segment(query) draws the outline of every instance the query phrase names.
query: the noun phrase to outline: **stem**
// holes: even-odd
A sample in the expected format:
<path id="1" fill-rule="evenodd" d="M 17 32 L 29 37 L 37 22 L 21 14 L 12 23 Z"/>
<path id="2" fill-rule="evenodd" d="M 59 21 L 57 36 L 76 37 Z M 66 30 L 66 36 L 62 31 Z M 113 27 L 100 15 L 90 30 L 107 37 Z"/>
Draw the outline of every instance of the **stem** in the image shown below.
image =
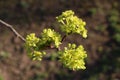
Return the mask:
<path id="1" fill-rule="evenodd" d="M 57 49 L 55 50 L 59 51 L 62 49 L 60 47 L 56 48 L 55 46 L 49 45 L 51 46 L 47 46 L 51 49 Z M 62 38 L 61 43 L 64 41 L 67 36 L 68 35 L 64 35 Z"/>
<path id="2" fill-rule="evenodd" d="M 9 28 L 10 28 L 11 31 L 18 37 L 23 41 L 25 42 L 25 38 L 18 33 L 13 27 L 13 26 L 5 22 L 0 19 L 0 23 Z"/>
<path id="3" fill-rule="evenodd" d="M 62 43 L 64 41 L 67 36 L 68 35 L 64 35 L 61 41 Z"/>
<path id="4" fill-rule="evenodd" d="M 61 41 L 62 43 L 68 35 L 72 34 L 72 32 L 69 33 L 64 35 Z"/>

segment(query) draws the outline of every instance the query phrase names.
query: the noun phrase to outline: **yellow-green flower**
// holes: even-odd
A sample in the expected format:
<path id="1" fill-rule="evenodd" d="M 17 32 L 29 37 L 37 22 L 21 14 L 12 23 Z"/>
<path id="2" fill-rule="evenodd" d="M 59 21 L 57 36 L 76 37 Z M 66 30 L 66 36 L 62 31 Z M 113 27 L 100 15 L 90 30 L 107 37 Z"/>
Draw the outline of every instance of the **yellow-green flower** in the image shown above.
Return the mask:
<path id="1" fill-rule="evenodd" d="M 76 46 L 75 44 L 69 44 L 67 48 L 66 46 L 63 52 L 60 52 L 60 62 L 62 62 L 64 66 L 65 66 L 73 70 L 84 69 L 86 69 L 85 65 L 85 61 L 84 60 L 87 56 L 86 52 L 83 47 L 82 45 L 81 45 L 77 47 Z"/>
<path id="2" fill-rule="evenodd" d="M 43 57 L 46 53 L 44 52 L 37 51 L 33 51 L 33 53 L 31 53 L 31 56 L 32 60 L 37 60 L 41 61 Z"/>
<path id="3" fill-rule="evenodd" d="M 43 40 L 44 44 L 48 43 L 46 42 L 51 42 L 49 43 L 53 42 L 57 48 L 58 48 L 58 47 L 61 43 L 61 35 L 53 30 L 51 29 L 44 29 L 42 33 L 41 40 Z"/>
<path id="4" fill-rule="evenodd" d="M 87 36 L 87 30 L 85 28 L 86 23 L 81 19 L 74 15 L 74 12 L 72 10 L 68 10 L 68 11 L 63 12 L 60 16 L 56 17 L 57 20 L 60 24 L 61 30 L 67 34 L 72 33 L 76 33 L 82 35 L 82 37 L 86 38 Z"/>
<path id="5" fill-rule="evenodd" d="M 25 42 L 26 46 L 31 47 L 36 47 L 36 45 L 39 41 L 40 39 L 35 36 L 35 33 L 30 33 L 32 34 L 27 35 L 26 40 L 26 44 Z"/>

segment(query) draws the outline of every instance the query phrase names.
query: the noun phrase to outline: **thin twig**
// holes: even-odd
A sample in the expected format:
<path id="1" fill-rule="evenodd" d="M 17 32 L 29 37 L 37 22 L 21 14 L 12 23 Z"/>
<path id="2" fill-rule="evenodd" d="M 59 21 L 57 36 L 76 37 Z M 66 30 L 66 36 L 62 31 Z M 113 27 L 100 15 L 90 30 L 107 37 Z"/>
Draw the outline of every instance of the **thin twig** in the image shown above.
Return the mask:
<path id="1" fill-rule="evenodd" d="M 7 23 L 0 19 L 0 23 L 1 23 L 5 26 L 11 29 L 13 33 L 23 41 L 25 42 L 25 38 L 18 33 L 13 27 L 13 26 Z"/>
<path id="2" fill-rule="evenodd" d="M 64 41 L 67 36 L 68 35 L 64 35 L 61 41 L 62 43 Z"/>

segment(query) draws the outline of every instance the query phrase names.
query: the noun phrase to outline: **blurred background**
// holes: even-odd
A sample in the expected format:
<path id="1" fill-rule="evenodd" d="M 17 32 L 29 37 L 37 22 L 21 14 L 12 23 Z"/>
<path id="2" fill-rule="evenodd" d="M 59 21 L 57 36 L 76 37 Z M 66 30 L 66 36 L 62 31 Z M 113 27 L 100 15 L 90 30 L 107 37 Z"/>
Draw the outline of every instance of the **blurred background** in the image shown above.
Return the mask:
<path id="1" fill-rule="evenodd" d="M 73 10 L 76 14 L 77 16 L 81 18 L 87 23 L 86 27 L 88 30 L 88 38 L 84 40 L 81 36 L 77 35 L 71 35 L 66 38 L 63 44 L 71 43 L 75 43 L 78 45 L 82 44 L 87 52 L 88 56 L 86 60 L 86 70 L 73 71 L 66 68 L 62 66 L 62 64 L 57 61 L 55 52 L 52 56 L 49 56 L 49 59 L 45 59 L 41 62 L 37 61 L 33 61 L 29 59 L 25 50 L 24 46 L 24 42 L 23 42 L 18 38 L 9 29 L 5 27 L 0 23 L 0 80 L 120 80 L 120 0 L 0 0 L 0 19 L 10 24 L 24 37 L 28 34 L 33 32 L 37 34 L 39 37 L 39 35 L 44 28 L 51 28 L 57 30 L 55 31 L 60 31 L 57 23 L 55 17 L 61 14 L 61 12 L 65 11 L 66 10 Z"/>

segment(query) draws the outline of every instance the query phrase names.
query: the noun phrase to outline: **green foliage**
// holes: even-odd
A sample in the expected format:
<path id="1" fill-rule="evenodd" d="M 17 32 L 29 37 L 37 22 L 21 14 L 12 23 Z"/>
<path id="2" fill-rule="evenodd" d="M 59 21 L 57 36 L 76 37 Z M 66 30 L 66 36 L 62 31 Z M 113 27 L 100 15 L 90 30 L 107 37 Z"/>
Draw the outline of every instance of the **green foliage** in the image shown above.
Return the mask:
<path id="1" fill-rule="evenodd" d="M 84 58 L 88 57 L 87 56 L 86 52 L 83 47 L 82 45 L 81 45 L 77 47 L 76 46 L 75 44 L 68 44 L 68 47 L 65 47 L 63 52 L 62 50 L 60 53 L 60 62 L 61 62 L 67 67 L 73 70 L 83 69 L 87 68 L 85 66 Z"/>
<path id="2" fill-rule="evenodd" d="M 42 51 L 46 48 L 44 47 L 55 48 L 58 50 L 60 50 L 60 44 L 62 44 L 64 36 L 63 39 L 60 34 L 51 29 L 44 29 L 40 36 L 38 37 L 36 37 L 34 33 L 32 33 L 28 35 L 27 34 L 25 46 L 27 50 L 29 57 L 34 60 L 39 60 L 41 61 L 44 56 L 45 56 L 46 52 Z M 55 53 L 58 54 L 55 56 L 60 55 L 58 56 L 59 58 L 61 63 L 64 63 L 62 64 L 70 69 L 76 70 L 81 69 L 85 69 L 85 67 L 86 69 L 84 60 L 87 56 L 86 51 L 84 51 L 84 49 L 82 45 L 81 45 L 77 47 L 76 46 L 75 44 L 69 44 L 67 48 L 66 46 L 62 52 L 62 50 L 58 52 L 59 54 Z M 63 12 L 60 16 L 56 17 L 58 22 L 60 23 L 61 30 L 64 32 L 65 32 L 66 35 L 70 34 L 75 33 L 82 35 L 82 37 L 86 38 L 87 36 L 87 31 L 84 26 L 86 25 L 86 23 L 80 19 L 76 16 L 75 16 L 73 11 L 72 10 L 68 10 L 68 11 Z"/>
<path id="3" fill-rule="evenodd" d="M 119 13 L 116 9 L 112 9 L 114 10 L 111 10 L 110 14 L 108 15 L 110 15 L 109 18 L 109 22 L 113 23 L 117 23 L 119 19 L 118 15 L 119 17 Z"/>
<path id="4" fill-rule="evenodd" d="M 92 16 L 96 14 L 97 13 L 97 9 L 95 8 L 90 8 L 88 12 L 90 12 L 88 13 L 92 15 Z"/>
<path id="5" fill-rule="evenodd" d="M 37 73 L 31 78 L 28 80 L 45 80 L 46 77 L 48 77 L 48 73 L 42 72 L 44 73 Z"/>
<path id="6" fill-rule="evenodd" d="M 98 31 L 103 32 L 106 30 L 106 26 L 102 24 L 99 25 L 94 28 Z"/>
<path id="7" fill-rule="evenodd" d="M 5 51 L 1 51 L 0 54 L 0 58 L 3 59 L 7 58 L 11 55 L 9 53 Z"/>
<path id="8" fill-rule="evenodd" d="M 0 80 L 4 80 L 2 75 L 0 75 Z"/>
<path id="9" fill-rule="evenodd" d="M 117 42 L 120 42 L 120 33 L 116 33 L 113 37 Z"/>
<path id="10" fill-rule="evenodd" d="M 116 42 L 120 43 L 120 27 L 119 29 L 120 25 L 120 19 L 119 18 L 120 14 L 119 16 L 119 11 L 115 9 L 112 9 L 114 10 L 110 10 L 112 11 L 110 12 L 108 20 L 110 24 L 110 28 L 111 28 L 113 33 L 112 37 Z"/>
<path id="11" fill-rule="evenodd" d="M 63 11 L 62 15 L 61 15 L 57 17 L 56 16 L 57 21 L 61 24 L 60 26 L 62 31 L 68 34 L 73 33 L 77 33 L 81 35 L 85 38 L 87 37 L 87 31 L 84 26 L 87 24 L 81 19 L 74 15 L 74 12 L 71 10 L 69 10 L 64 12 Z"/>

